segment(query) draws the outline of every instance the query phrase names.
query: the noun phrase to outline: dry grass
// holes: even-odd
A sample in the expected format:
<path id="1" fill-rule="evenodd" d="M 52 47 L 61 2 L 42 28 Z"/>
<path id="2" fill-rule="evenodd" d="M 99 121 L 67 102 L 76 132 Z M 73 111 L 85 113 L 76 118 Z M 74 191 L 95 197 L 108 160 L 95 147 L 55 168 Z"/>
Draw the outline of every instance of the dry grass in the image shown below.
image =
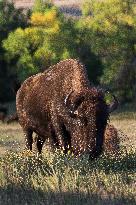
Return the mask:
<path id="1" fill-rule="evenodd" d="M 128 149 L 128 147 L 134 147 L 132 148 L 136 149 L 136 112 L 132 112 L 132 111 L 130 112 L 121 112 L 116 114 L 111 117 L 111 122 L 118 130 L 119 135 L 121 140 L 121 145 L 126 145 Z"/>
<path id="2" fill-rule="evenodd" d="M 135 141 L 136 135 L 136 116 L 134 113 L 120 114 L 111 117 L 111 121 L 119 130 L 119 134 L 121 138 L 121 150 L 118 156 L 102 155 L 99 159 L 92 162 L 88 162 L 88 156 L 84 156 L 79 159 L 75 159 L 72 155 L 64 156 L 60 151 L 52 152 L 45 148 L 44 149 L 44 153 L 42 157 L 37 157 L 34 153 L 23 151 L 24 145 L 23 133 L 19 125 L 15 124 L 10 125 L 0 124 L 0 150 L 1 154 L 0 163 L 0 204 L 5 205 L 11 204 L 18 205 L 30 204 L 35 205 L 39 204 L 58 205 L 102 205 L 132 205 L 136 203 L 136 190 L 135 186 L 136 170 L 136 155 L 135 151 L 136 145 Z"/>

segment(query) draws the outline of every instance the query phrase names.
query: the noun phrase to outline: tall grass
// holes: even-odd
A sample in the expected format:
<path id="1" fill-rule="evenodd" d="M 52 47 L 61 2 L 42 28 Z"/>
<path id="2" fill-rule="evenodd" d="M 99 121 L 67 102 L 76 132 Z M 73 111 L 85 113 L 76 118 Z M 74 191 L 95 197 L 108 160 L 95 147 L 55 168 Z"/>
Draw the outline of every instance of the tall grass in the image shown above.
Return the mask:
<path id="1" fill-rule="evenodd" d="M 23 151 L 24 146 L 23 139 L 23 134 L 19 125 L 15 124 L 10 125 L 0 124 L 0 154 L 1 152 L 0 161 L 0 205 L 58 205 L 132 205 L 136 204 L 136 153 L 135 151 L 136 145 L 135 141 L 136 137 L 136 115 L 133 111 L 129 110 L 129 112 L 120 112 L 111 117 L 111 123 L 119 130 L 119 134 L 121 141 L 121 151 L 114 155 L 104 154 L 94 161 L 88 161 L 88 156 L 86 155 L 76 158 L 68 154 L 66 157 L 60 150 L 51 150 L 45 147 L 42 156 L 38 156 L 32 152 Z"/>
<path id="2" fill-rule="evenodd" d="M 97 160 L 90 162 L 88 160 L 88 156 L 83 156 L 77 159 L 71 155 L 65 156 L 59 151 L 52 152 L 47 150 L 43 156 L 37 156 L 33 153 L 24 151 L 25 152 L 15 153 L 9 152 L 0 160 L 0 184 L 1 188 L 0 193 L 2 201 L 2 204 L 80 204 L 110 204 L 135 204 L 135 181 L 136 175 L 135 171 L 136 159 L 135 151 L 133 150 L 128 151 L 123 149 L 118 156 L 103 155 Z"/>

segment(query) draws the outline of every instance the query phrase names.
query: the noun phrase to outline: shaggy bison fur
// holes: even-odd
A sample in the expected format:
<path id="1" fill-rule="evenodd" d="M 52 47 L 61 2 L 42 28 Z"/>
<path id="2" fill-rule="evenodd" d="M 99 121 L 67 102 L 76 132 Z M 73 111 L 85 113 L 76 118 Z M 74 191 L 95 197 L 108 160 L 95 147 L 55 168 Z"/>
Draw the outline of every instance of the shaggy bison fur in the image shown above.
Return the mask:
<path id="1" fill-rule="evenodd" d="M 40 154 L 41 152 L 43 144 L 48 137 L 52 140 L 56 147 L 63 149 L 65 153 L 69 150 L 76 155 L 79 155 L 83 153 L 89 153 L 91 160 L 101 154 L 103 145 L 105 129 L 110 109 L 115 106 L 107 105 L 105 101 L 105 93 L 101 90 L 90 86 L 86 73 L 85 67 L 77 60 L 73 59 L 68 59 L 63 61 L 62 61 L 46 70 L 44 73 L 40 73 L 26 79 L 19 90 L 18 90 L 16 99 L 17 113 L 19 120 L 25 134 L 26 142 L 26 147 L 31 150 L 33 141 L 32 134 L 34 132 L 38 135 L 36 144 Z"/>
<path id="2" fill-rule="evenodd" d="M 120 148 L 119 143 L 120 145 L 120 140 L 119 138 L 117 129 L 112 125 L 111 124 L 107 124 L 105 131 L 104 138 L 104 151 L 107 153 L 111 153 L 115 154 L 119 152 Z"/>

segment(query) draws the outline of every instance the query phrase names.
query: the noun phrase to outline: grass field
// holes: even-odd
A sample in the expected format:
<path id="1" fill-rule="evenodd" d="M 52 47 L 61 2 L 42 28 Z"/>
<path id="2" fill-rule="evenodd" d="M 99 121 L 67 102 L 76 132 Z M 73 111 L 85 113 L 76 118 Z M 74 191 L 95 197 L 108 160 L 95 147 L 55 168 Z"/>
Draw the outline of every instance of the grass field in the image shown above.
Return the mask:
<path id="1" fill-rule="evenodd" d="M 121 151 L 116 156 L 104 154 L 96 160 L 92 162 L 88 162 L 88 156 L 83 156 L 82 158 L 76 159 L 71 155 L 65 156 L 59 151 L 52 151 L 48 148 L 44 146 L 44 152 L 42 157 L 39 157 L 34 153 L 24 151 L 24 137 L 21 128 L 17 123 L 8 125 L 0 123 L 0 151 L 1 155 L 0 160 L 0 205 L 25 205 L 29 204 L 36 205 L 101 205 L 132 205 L 136 204 L 136 154 L 135 150 L 136 146 L 136 113 L 132 112 L 127 113 L 118 113 L 111 117 L 111 121 L 110 123 L 115 125 L 119 131 L 118 131 L 121 141 Z"/>

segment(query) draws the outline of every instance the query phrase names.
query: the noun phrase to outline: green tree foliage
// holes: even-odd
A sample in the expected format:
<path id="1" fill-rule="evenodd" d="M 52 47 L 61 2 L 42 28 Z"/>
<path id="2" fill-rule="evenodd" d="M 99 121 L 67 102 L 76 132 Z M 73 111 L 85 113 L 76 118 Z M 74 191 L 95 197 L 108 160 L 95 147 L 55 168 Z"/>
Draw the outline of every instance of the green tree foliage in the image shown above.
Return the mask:
<path id="1" fill-rule="evenodd" d="M 20 82 L 24 81 L 28 76 L 44 70 L 51 65 L 63 59 L 70 58 L 78 58 L 86 65 L 90 81 L 96 84 L 100 83 L 116 90 L 122 101 L 128 101 L 134 99 L 136 87 L 136 7 L 135 0 L 85 0 L 82 7 L 83 17 L 78 20 L 65 18 L 61 12 L 53 5 L 51 0 L 35 0 L 35 4 L 30 13 L 26 15 L 19 9 L 15 9 L 13 5 L 5 0 L 0 1 L 0 87 L 2 90 L 0 93 L 0 102 L 3 98 L 11 97 L 9 93 L 10 82 L 12 82 L 11 78 L 16 76 Z M 3 93 L 8 93 L 7 96 Z"/>
<path id="2" fill-rule="evenodd" d="M 91 1 L 90 0 L 86 0 L 82 2 L 82 12 L 83 16 L 87 16 L 92 14 L 90 13 L 91 11 Z"/>
<path id="3" fill-rule="evenodd" d="M 84 17 L 80 20 L 79 25 L 82 31 L 86 31 L 86 40 L 90 46 L 92 51 L 101 58 L 104 66 L 104 70 L 103 74 L 100 81 L 104 84 L 109 85 L 117 90 L 122 100 L 129 100 L 133 99 L 135 95 L 136 85 L 136 17 L 135 19 L 136 13 L 136 5 L 134 0 L 99 0 L 87 0 L 83 5 L 83 11 Z"/>
<path id="4" fill-rule="evenodd" d="M 2 0 L 1 2 L 0 0 L 0 102 L 1 102 L 9 100 L 12 96 L 12 89 L 11 91 L 12 83 L 13 79 L 16 75 L 12 69 L 10 68 L 13 62 L 12 60 L 11 64 L 8 63 L 6 58 L 5 57 L 5 51 L 2 46 L 2 44 L 3 40 L 7 38 L 9 32 L 14 30 L 18 27 L 25 27 L 27 24 L 27 15 L 24 15 L 21 9 L 15 9 L 14 5 L 12 3 L 8 3 L 6 0 Z"/>
<path id="5" fill-rule="evenodd" d="M 34 5 L 32 9 L 33 13 L 36 12 L 44 13 L 45 11 L 46 9 L 46 11 L 52 7 L 53 5 L 52 6 L 52 1 L 50 0 L 35 0 L 34 3 Z"/>
<path id="6" fill-rule="evenodd" d="M 90 78 L 93 83 L 99 82 L 97 78 L 101 73 L 102 67 L 100 62 L 96 56 L 92 52 L 86 41 L 84 41 L 84 35 L 80 28 L 76 25 L 78 24 L 76 20 L 67 19 L 61 14 L 57 8 L 53 6 L 50 2 L 46 1 L 37 0 L 32 11 L 30 18 L 30 26 L 24 29 L 19 28 L 9 34 L 8 38 L 3 43 L 4 48 L 8 51 L 6 56 L 9 60 L 16 59 L 16 66 L 18 77 L 20 81 L 24 81 L 27 77 L 31 75 L 44 70 L 51 65 L 56 63 L 63 59 L 70 58 L 78 58 L 85 64 L 88 69 L 88 73 Z M 96 65 L 98 69 L 93 69 Z"/>
<path id="7" fill-rule="evenodd" d="M 89 36 L 90 36 L 90 30 L 82 27 L 82 21 L 77 21 L 76 24 L 76 34 L 77 48 L 77 54 L 81 61 L 82 62 L 84 63 L 87 69 L 88 76 L 91 83 L 96 85 L 100 84 L 100 76 L 102 75 L 103 71 L 103 66 L 98 55 L 92 51 L 92 48 L 91 48 Z"/>
<path id="8" fill-rule="evenodd" d="M 30 26 L 24 29 L 20 28 L 16 29 L 15 31 L 10 33 L 7 39 L 3 43 L 4 48 L 7 50 L 7 58 L 11 61 L 16 58 L 17 59 L 16 63 L 17 73 L 20 81 L 24 80 L 29 76 L 38 72 L 44 70 L 49 66 L 53 64 L 58 62 L 58 61 L 66 58 L 73 57 L 74 40 L 73 40 L 71 31 L 67 27 L 69 23 L 64 21 L 63 17 L 55 7 L 47 4 L 43 5 L 42 12 L 38 3 L 38 9 L 35 8 L 30 17 Z"/>

